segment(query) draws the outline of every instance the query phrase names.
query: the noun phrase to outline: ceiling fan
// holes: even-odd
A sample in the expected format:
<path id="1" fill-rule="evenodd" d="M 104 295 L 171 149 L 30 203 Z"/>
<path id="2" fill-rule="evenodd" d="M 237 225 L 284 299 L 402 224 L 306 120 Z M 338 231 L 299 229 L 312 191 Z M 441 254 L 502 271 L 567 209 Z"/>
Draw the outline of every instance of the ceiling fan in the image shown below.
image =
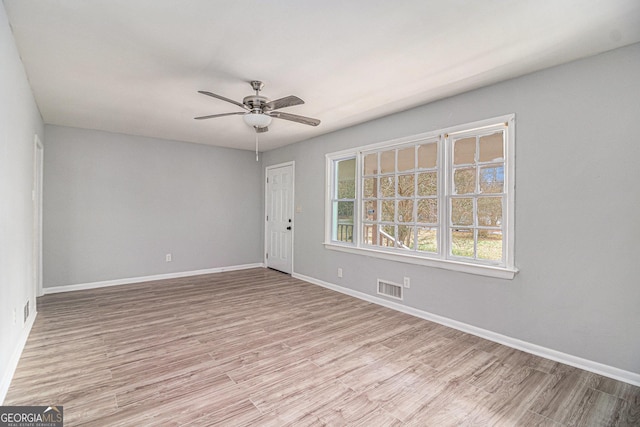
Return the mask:
<path id="1" fill-rule="evenodd" d="M 255 91 L 255 95 L 246 96 L 241 103 L 211 92 L 205 91 L 198 91 L 199 93 L 225 101 L 241 107 L 244 111 L 225 113 L 196 117 L 194 119 L 198 120 L 214 118 L 233 115 L 243 115 L 244 122 L 255 129 L 256 133 L 263 133 L 268 131 L 268 128 L 273 118 L 283 119 L 312 126 L 316 126 L 320 124 L 320 120 L 303 116 L 277 111 L 276 110 L 297 105 L 304 104 L 303 100 L 293 95 L 271 101 L 267 98 L 259 94 L 264 86 L 263 82 L 259 81 L 251 81 L 250 84 Z"/>

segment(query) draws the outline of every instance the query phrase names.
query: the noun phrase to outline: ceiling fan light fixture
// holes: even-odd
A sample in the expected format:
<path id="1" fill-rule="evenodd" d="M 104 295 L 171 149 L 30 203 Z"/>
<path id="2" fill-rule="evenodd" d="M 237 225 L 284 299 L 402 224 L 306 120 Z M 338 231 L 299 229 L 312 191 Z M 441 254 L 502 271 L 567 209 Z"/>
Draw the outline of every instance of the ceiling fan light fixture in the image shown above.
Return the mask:
<path id="1" fill-rule="evenodd" d="M 251 85 L 257 94 L 244 97 L 241 103 L 220 95 L 207 91 L 197 91 L 200 93 L 235 105 L 240 107 L 245 111 L 240 111 L 195 117 L 194 119 L 199 120 L 215 118 L 236 115 L 242 115 L 246 124 L 254 128 L 256 133 L 264 133 L 268 131 L 273 118 L 290 121 L 311 126 L 319 126 L 320 120 L 308 117 L 277 111 L 283 108 L 304 104 L 304 101 L 296 96 L 290 95 L 272 101 L 265 97 L 259 94 L 264 84 L 260 81 L 251 81 Z"/>
<path id="2" fill-rule="evenodd" d="M 246 124 L 250 125 L 249 126 L 261 128 L 267 127 L 271 124 L 272 118 L 271 116 L 261 113 L 255 113 L 251 112 L 244 115 L 243 118 Z"/>

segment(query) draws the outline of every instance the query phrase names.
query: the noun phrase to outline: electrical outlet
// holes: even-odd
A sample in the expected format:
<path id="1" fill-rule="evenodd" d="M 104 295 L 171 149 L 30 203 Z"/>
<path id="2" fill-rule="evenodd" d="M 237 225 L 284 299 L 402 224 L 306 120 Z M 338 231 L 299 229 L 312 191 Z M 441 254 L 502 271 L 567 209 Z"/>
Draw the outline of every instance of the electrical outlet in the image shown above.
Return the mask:
<path id="1" fill-rule="evenodd" d="M 342 268 L 338 268 L 337 271 L 338 278 L 342 278 L 343 276 L 343 272 Z"/>
<path id="2" fill-rule="evenodd" d="M 13 312 L 13 322 L 15 325 L 16 321 L 16 310 L 14 307 Z"/>
<path id="3" fill-rule="evenodd" d="M 29 318 L 29 301 L 27 301 L 24 307 L 24 316 L 23 323 L 26 323 L 28 318 Z"/>
<path id="4" fill-rule="evenodd" d="M 170 254 L 166 254 L 165 260 L 167 261 L 165 262 L 172 262 L 172 254 L 168 253 Z"/>
<path id="5" fill-rule="evenodd" d="M 408 277 L 404 277 L 404 288 L 410 288 L 410 278 Z"/>

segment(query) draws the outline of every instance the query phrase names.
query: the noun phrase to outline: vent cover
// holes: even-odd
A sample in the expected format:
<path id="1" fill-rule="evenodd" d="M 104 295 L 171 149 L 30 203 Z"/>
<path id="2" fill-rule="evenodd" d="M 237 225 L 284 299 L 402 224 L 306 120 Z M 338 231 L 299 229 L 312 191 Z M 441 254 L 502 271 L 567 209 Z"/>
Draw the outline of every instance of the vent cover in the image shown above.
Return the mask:
<path id="1" fill-rule="evenodd" d="M 400 300 L 404 299 L 403 298 L 403 286 L 389 281 L 378 279 L 377 286 L 377 294 L 382 295 L 392 298 Z"/>

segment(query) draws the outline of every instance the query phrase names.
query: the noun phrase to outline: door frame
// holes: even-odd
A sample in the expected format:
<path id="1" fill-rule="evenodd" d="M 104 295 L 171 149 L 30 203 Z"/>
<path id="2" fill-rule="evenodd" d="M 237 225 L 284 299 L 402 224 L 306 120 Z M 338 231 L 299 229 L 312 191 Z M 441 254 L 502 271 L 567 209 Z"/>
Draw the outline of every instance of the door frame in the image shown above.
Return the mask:
<path id="1" fill-rule="evenodd" d="M 292 171 L 291 192 L 291 213 L 290 211 L 293 226 L 290 234 L 291 236 L 291 275 L 294 271 L 294 259 L 295 223 L 295 161 L 290 161 L 265 167 L 264 184 L 264 224 L 264 229 L 263 262 L 264 266 L 268 268 L 267 252 L 269 247 L 269 242 L 268 223 L 267 219 L 269 202 L 269 194 L 268 189 L 269 185 L 267 181 L 270 170 L 291 166 Z"/>
<path id="2" fill-rule="evenodd" d="M 33 290 L 35 297 L 43 296 L 43 264 L 42 260 L 43 248 L 43 197 L 44 147 L 38 135 L 34 135 L 34 149 L 33 166 L 34 166 L 32 194 L 33 210 L 33 273 L 34 285 Z M 33 306 L 35 308 L 35 300 Z"/>

